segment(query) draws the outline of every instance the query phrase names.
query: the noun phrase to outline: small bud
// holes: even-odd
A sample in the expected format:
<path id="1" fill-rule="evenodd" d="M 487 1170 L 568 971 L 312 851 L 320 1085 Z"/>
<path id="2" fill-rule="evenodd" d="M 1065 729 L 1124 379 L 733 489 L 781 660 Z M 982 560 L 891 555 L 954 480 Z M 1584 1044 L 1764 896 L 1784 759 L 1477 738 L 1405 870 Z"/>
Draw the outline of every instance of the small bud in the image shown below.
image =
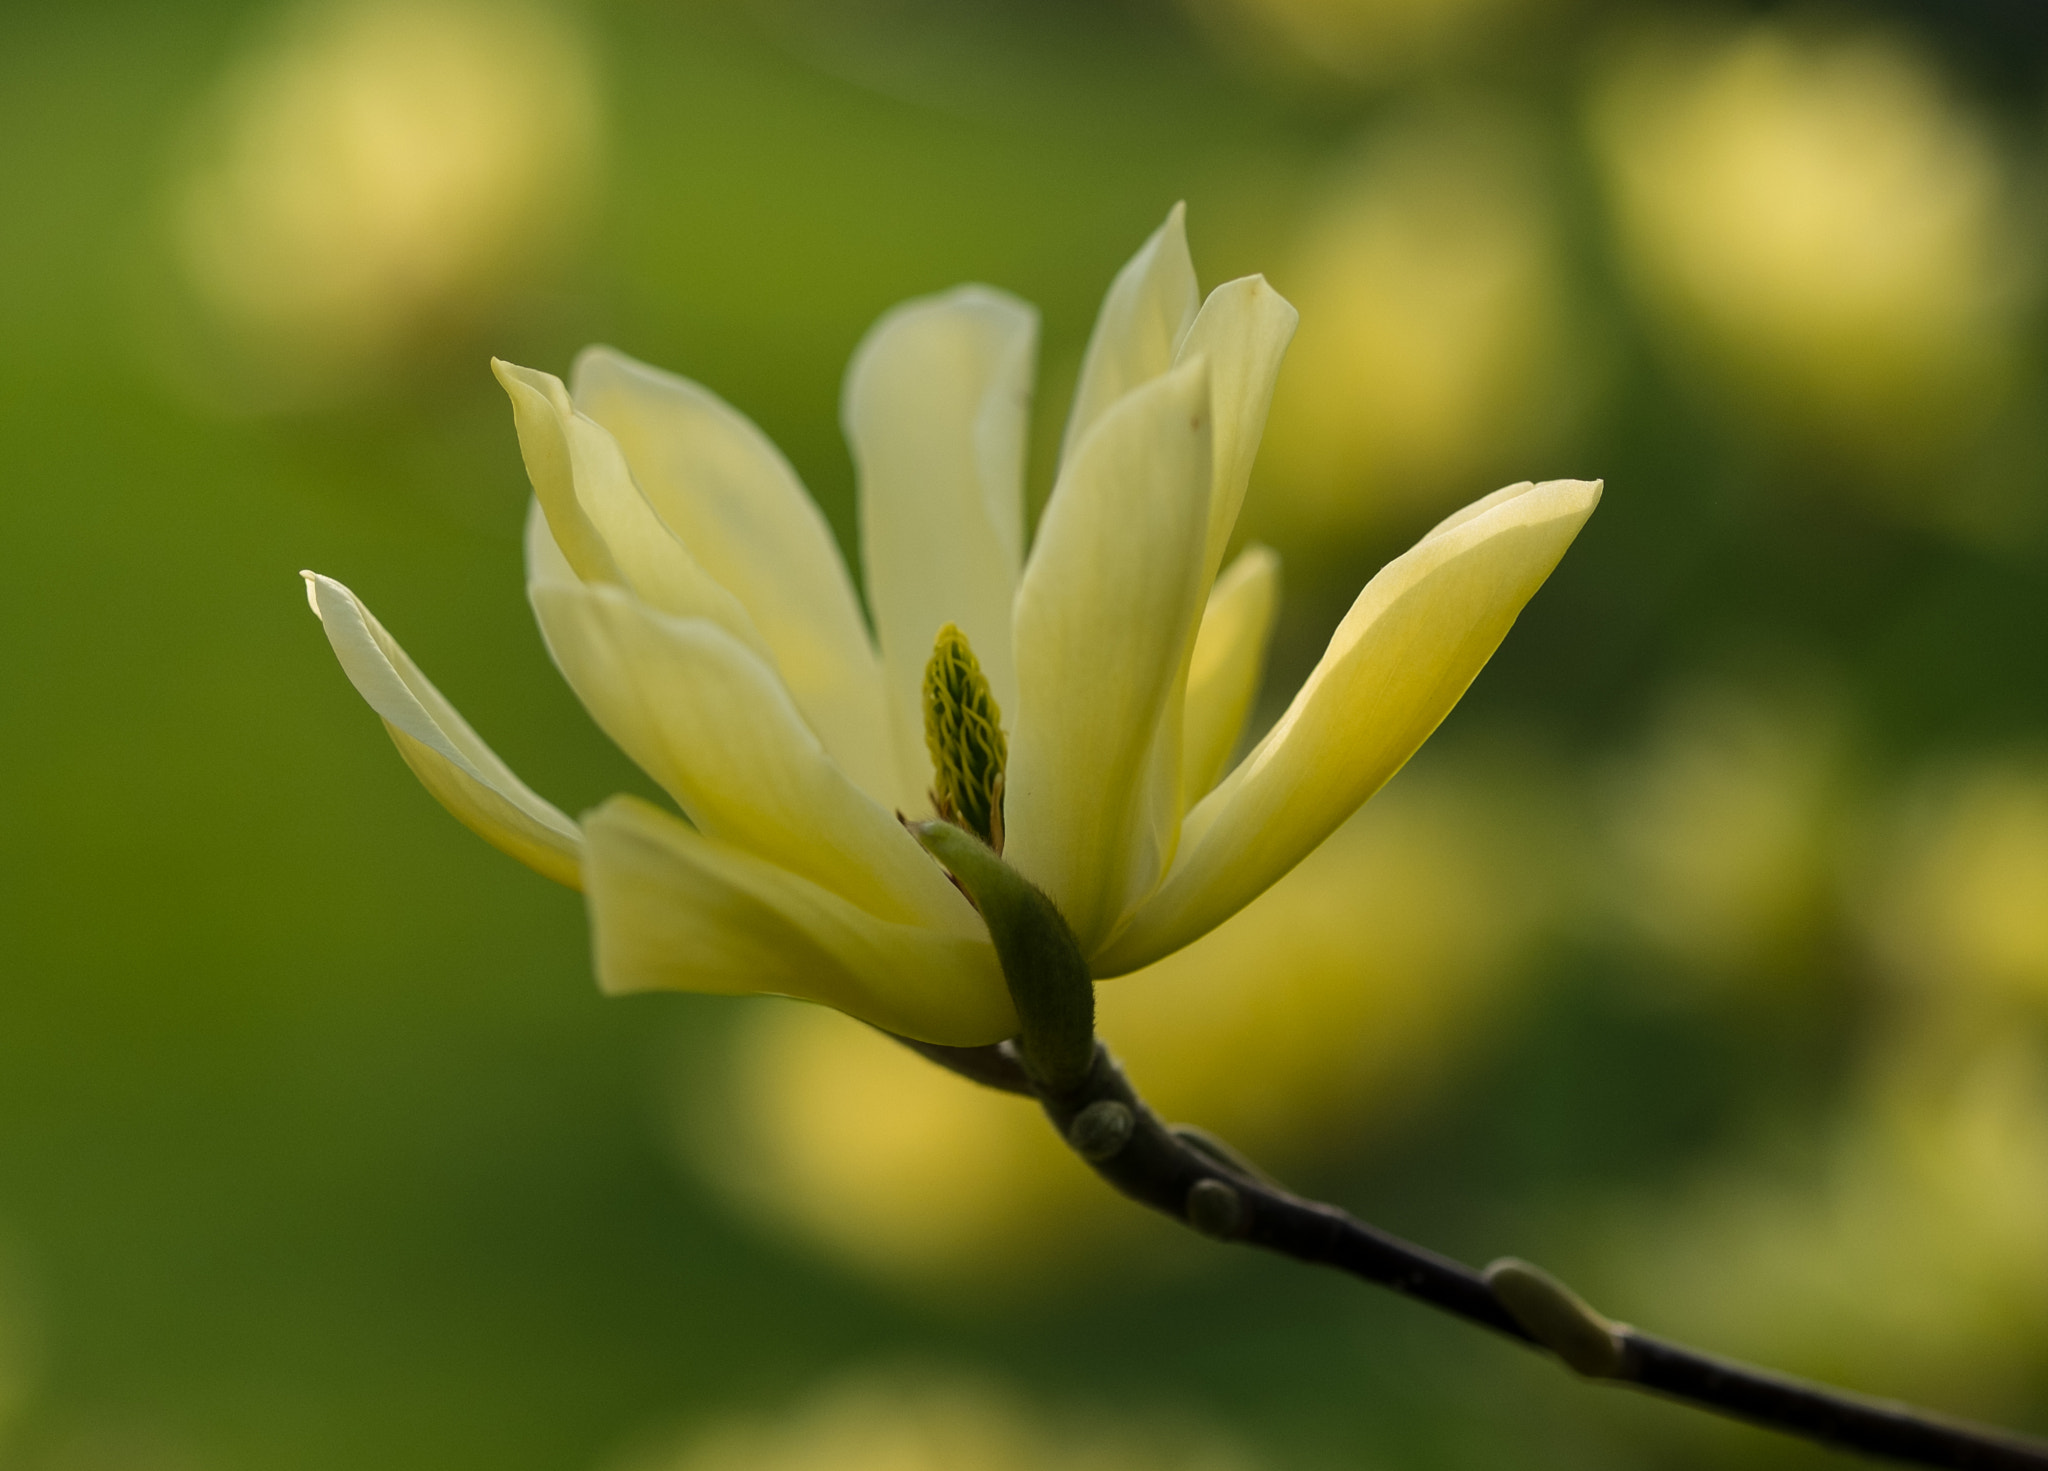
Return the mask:
<path id="1" fill-rule="evenodd" d="M 1221 1240 L 1234 1239 L 1242 1233 L 1247 1223 L 1247 1210 L 1241 1193 L 1234 1187 L 1220 1179 L 1206 1178 L 1194 1183 L 1186 1197 L 1186 1214 L 1189 1225 L 1202 1234 Z"/>
<path id="2" fill-rule="evenodd" d="M 1128 1143 L 1135 1129 L 1135 1116 L 1128 1106 L 1117 1100 L 1099 1100 L 1085 1107 L 1074 1119 L 1068 1131 L 1068 1143 L 1082 1158 L 1092 1163 L 1102 1163 L 1113 1159 Z"/>
<path id="3" fill-rule="evenodd" d="M 925 737 L 934 772 L 933 802 L 938 816 L 972 831 L 999 854 L 1004 846 L 1002 805 L 1007 752 L 1000 711 L 964 633 L 949 622 L 939 632 L 924 675 L 923 694 Z"/>
<path id="4" fill-rule="evenodd" d="M 1502 1306 L 1540 1344 L 1554 1353 L 1578 1374 L 1594 1378 L 1622 1377 L 1626 1364 L 1622 1330 L 1583 1301 L 1565 1285 L 1533 1265 L 1513 1258 L 1503 1258 L 1486 1267 L 1485 1279 Z"/>

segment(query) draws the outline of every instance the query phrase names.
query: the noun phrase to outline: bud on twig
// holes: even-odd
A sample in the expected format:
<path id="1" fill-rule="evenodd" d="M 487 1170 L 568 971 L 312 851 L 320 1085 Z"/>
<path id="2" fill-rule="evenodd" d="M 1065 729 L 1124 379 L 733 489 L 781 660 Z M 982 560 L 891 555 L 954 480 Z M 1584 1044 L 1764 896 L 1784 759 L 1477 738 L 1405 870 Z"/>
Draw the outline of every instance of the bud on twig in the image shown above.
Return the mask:
<path id="1" fill-rule="evenodd" d="M 1091 1163 L 1105 1163 L 1115 1158 L 1129 1141 L 1136 1127 L 1135 1115 L 1128 1106 L 1118 1100 L 1104 1099 L 1090 1104 L 1075 1117 L 1068 1130 L 1068 1144 L 1084 1159 Z"/>
<path id="2" fill-rule="evenodd" d="M 1501 1303 L 1538 1343 L 1551 1350 L 1573 1371 L 1590 1378 L 1623 1378 L 1626 1361 L 1621 1330 L 1560 1282 L 1528 1262 L 1504 1257 L 1485 1268 L 1485 1279 Z"/>

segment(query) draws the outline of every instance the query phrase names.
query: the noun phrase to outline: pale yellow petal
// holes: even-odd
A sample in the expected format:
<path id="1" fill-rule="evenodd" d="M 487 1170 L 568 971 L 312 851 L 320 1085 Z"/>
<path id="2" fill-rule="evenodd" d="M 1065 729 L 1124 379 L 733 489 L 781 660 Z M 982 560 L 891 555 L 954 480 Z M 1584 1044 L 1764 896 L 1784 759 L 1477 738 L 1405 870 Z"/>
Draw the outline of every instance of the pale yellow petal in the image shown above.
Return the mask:
<path id="1" fill-rule="evenodd" d="M 642 494 L 706 572 L 739 600 L 768 648 L 794 700 L 837 764 L 878 799 L 901 806 L 922 793 L 899 792 L 893 745 L 885 714 L 879 664 L 846 567 L 828 524 L 784 457 L 751 421 L 706 389 L 601 346 L 580 353 L 571 377 L 575 407 L 613 435 Z"/>
<path id="2" fill-rule="evenodd" d="M 526 579 L 529 587 L 542 582 L 575 585 L 581 581 L 556 541 L 538 496 L 530 499 L 524 530 L 523 544 Z"/>
<path id="3" fill-rule="evenodd" d="M 489 842 L 551 879 L 578 888 L 583 843 L 576 824 L 520 781 L 450 705 L 354 594 L 332 578 L 306 573 L 309 600 L 351 682 L 381 718 L 406 762 L 427 788 L 453 815 Z"/>
<path id="4" fill-rule="evenodd" d="M 1518 498 L 1533 488 L 1533 482 L 1524 481 L 1507 486 L 1461 508 L 1432 527 L 1420 540 L 1424 542 L 1443 535 L 1490 511 L 1497 506 Z"/>
<path id="5" fill-rule="evenodd" d="M 941 934 L 921 927 L 888 923 L 795 874 L 693 830 L 679 820 L 631 797 L 617 797 L 585 816 L 588 894 L 597 974 L 602 988 L 613 994 L 658 990 L 779 994 L 819 1002 L 898 1034 L 949 1045 L 983 1045 L 1011 1036 L 1018 1026 L 995 954 L 987 939 Z"/>
<path id="6" fill-rule="evenodd" d="M 1200 612 L 1210 484 L 1210 388 L 1206 361 L 1196 360 L 1127 395 L 1103 416 L 1063 474 L 1046 510 L 1017 598 L 1016 648 L 1020 689 L 1005 796 L 1007 856 L 1055 899 L 1086 949 L 1100 943 L 1134 900 L 1150 890 L 1171 857 L 1179 821 L 1179 691 Z M 1157 760 L 1163 744 L 1176 760 Z"/>
<path id="7" fill-rule="evenodd" d="M 1256 545 L 1247 548 L 1216 581 L 1209 595 L 1196 640 L 1187 683 L 1181 771 L 1182 806 L 1190 807 L 1210 790 L 1225 770 L 1259 689 L 1269 639 L 1279 600 L 1279 557 L 1270 549 Z"/>
<path id="8" fill-rule="evenodd" d="M 675 616 L 708 618 L 759 652 L 768 653 L 763 639 L 739 601 L 708 574 L 656 512 L 634 480 L 616 440 L 606 429 L 574 409 L 564 384 L 551 375 L 493 359 L 493 370 L 512 402 L 523 457 L 556 546 L 582 581 L 625 586 L 648 605 Z"/>
<path id="9" fill-rule="evenodd" d="M 704 833 L 801 874 L 883 919 L 978 933 L 978 916 L 890 812 L 852 783 L 831 761 L 771 668 L 708 619 L 676 619 L 655 611 L 614 586 L 540 584 L 531 593 L 549 649 L 573 689 L 607 735 L 669 792 Z"/>
<path id="10" fill-rule="evenodd" d="M 1492 498 L 1488 509 L 1428 537 L 1373 578 L 1338 628 L 1323 658 L 1277 725 L 1222 783 L 1189 813 L 1173 870 L 1095 961 L 1097 975 L 1114 975 L 1143 966 L 1204 934 L 1288 871 L 1401 767 L 1455 704 L 1568 547 L 1600 498 L 1596 482 L 1553 481 Z"/>
<path id="11" fill-rule="evenodd" d="M 1062 472 L 1096 422 L 1121 397 L 1170 369 L 1198 311 L 1199 301 L 1196 276 L 1187 245 L 1184 204 L 1176 204 L 1166 219 L 1116 275 L 1100 309 L 1085 355 L 1061 446 Z"/>
<path id="12" fill-rule="evenodd" d="M 584 507 L 577 492 L 576 464 L 556 394 L 563 392 L 558 379 L 493 358 L 492 369 L 511 400 L 522 457 L 555 549 L 579 579 L 626 584 L 626 577 L 614 559 L 604 537 Z"/>
<path id="13" fill-rule="evenodd" d="M 987 287 L 971 286 L 901 304 L 876 322 L 848 365 L 841 415 L 859 475 L 861 539 L 867 595 L 879 642 L 902 788 L 921 797 L 932 781 L 921 728 L 920 682 L 938 630 L 950 621 L 966 632 L 1005 717 L 1011 717 L 1017 688 L 1011 652 L 1011 604 L 1022 556 L 1024 446 L 1036 349 L 1037 315 L 1028 305 Z"/>
<path id="14" fill-rule="evenodd" d="M 1209 294 L 1178 350 L 1179 361 L 1205 355 L 1210 363 L 1215 409 L 1212 482 L 1206 575 L 1214 578 L 1234 529 L 1263 432 L 1281 363 L 1300 314 L 1259 275 L 1224 283 Z"/>
<path id="15" fill-rule="evenodd" d="M 1228 282 L 1210 294 L 1179 345 L 1178 362 L 1205 358 L 1210 365 L 1213 420 L 1207 539 L 1199 589 L 1206 599 L 1233 530 L 1263 429 L 1281 361 L 1299 315 L 1258 276 Z M 1165 853 L 1170 860 L 1180 812 L 1213 784 L 1235 738 L 1235 728 L 1220 736 L 1224 750 L 1214 757 L 1205 744 L 1192 769 L 1188 765 L 1186 718 L 1197 711 L 1186 702 L 1193 643 L 1183 644 L 1183 661 L 1167 700 L 1167 715 L 1159 723 L 1142 783 L 1171 814 L 1161 830 Z M 1204 741 L 1219 739 L 1218 730 L 1209 726 L 1199 733 Z"/>

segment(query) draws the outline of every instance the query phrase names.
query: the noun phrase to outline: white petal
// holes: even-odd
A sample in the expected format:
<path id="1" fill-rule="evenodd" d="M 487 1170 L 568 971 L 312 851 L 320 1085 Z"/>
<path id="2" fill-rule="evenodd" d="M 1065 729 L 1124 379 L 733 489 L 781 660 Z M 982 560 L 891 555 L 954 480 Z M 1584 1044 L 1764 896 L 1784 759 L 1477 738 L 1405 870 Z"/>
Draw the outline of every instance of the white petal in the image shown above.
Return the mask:
<path id="1" fill-rule="evenodd" d="M 1198 312 L 1197 282 L 1186 239 L 1184 204 L 1176 204 L 1166 219 L 1116 275 L 1100 308 L 1083 361 L 1060 452 L 1062 473 L 1095 423 L 1118 399 L 1169 370 Z"/>
<path id="2" fill-rule="evenodd" d="M 677 616 L 708 618 L 759 652 L 767 653 L 764 641 L 739 601 L 705 572 L 656 512 L 635 483 L 616 440 L 602 426 L 574 410 L 565 387 L 554 376 L 493 359 L 493 369 L 512 402 L 523 457 L 556 546 L 582 581 L 626 586 L 650 606 Z"/>
<path id="3" fill-rule="evenodd" d="M 1215 790 L 1189 813 L 1176 863 L 1165 881 L 1096 960 L 1098 976 L 1134 970 L 1192 941 L 1243 906 L 1298 862 L 1401 767 L 1450 711 L 1567 548 L 1600 498 L 1598 482 L 1554 481 L 1490 497 L 1488 508 L 1428 537 L 1373 578 L 1340 625 L 1323 658 L 1274 729 Z"/>
<path id="4" fill-rule="evenodd" d="M 353 594 L 331 578 L 305 572 L 309 600 L 352 684 L 383 720 L 404 759 L 427 788 L 452 814 L 489 842 L 551 879 L 578 888 L 583 842 L 576 823 L 532 791 L 492 752 Z"/>
<path id="5" fill-rule="evenodd" d="M 896 761 L 883 701 L 880 667 L 831 529 L 783 456 L 749 420 L 703 387 L 602 346 L 579 354 L 571 379 L 576 408 L 612 434 L 644 496 L 708 575 L 737 598 L 768 648 L 793 698 L 835 761 L 863 788 L 891 804 L 905 804 L 916 794 L 896 791 Z"/>
<path id="6" fill-rule="evenodd" d="M 1298 322 L 1298 312 L 1259 275 L 1227 282 L 1209 293 L 1178 351 L 1181 362 L 1205 355 L 1210 362 L 1215 408 L 1213 447 L 1214 480 L 1211 497 L 1207 563 L 1208 575 L 1213 578 L 1233 532 L 1263 431 L 1280 365 Z"/>
<path id="7" fill-rule="evenodd" d="M 531 593 L 550 650 L 573 689 L 606 733 L 668 791 L 703 832 L 815 881 L 882 919 L 977 933 L 981 926 L 972 908 L 891 814 L 851 782 L 830 760 L 771 668 L 709 620 L 672 618 L 649 609 L 618 587 L 542 583 Z"/>
<path id="8" fill-rule="evenodd" d="M 616 994 L 653 990 L 781 994 L 824 1003 L 897 1034 L 950 1045 L 983 1045 L 1015 1034 L 1017 1023 L 995 955 L 988 941 L 884 922 L 803 878 L 696 832 L 672 817 L 630 797 L 618 797 L 586 815 L 588 892 L 598 978 L 605 991 Z"/>
<path id="9" fill-rule="evenodd" d="M 1279 594 L 1279 557 L 1269 549 L 1255 544 L 1247 548 L 1218 579 L 1210 592 L 1194 648 L 1187 685 L 1181 773 L 1182 806 L 1190 807 L 1213 787 L 1227 765 L 1259 688 Z"/>
<path id="10" fill-rule="evenodd" d="M 1179 693 L 1200 611 L 1210 483 L 1210 389 L 1206 362 L 1197 360 L 1125 396 L 1104 415 L 1075 455 L 1048 505 L 1018 594 L 1016 642 L 1020 695 L 1005 792 L 1006 856 L 1053 897 L 1087 949 L 1104 938 L 1134 900 L 1150 890 L 1171 857 L 1180 815 L 1178 765 L 1157 761 L 1154 749 L 1163 744 L 1178 758 Z"/>
<path id="11" fill-rule="evenodd" d="M 879 640 L 903 789 L 922 795 L 932 783 L 922 732 L 921 681 L 938 630 L 950 621 L 966 632 L 1006 719 L 1014 719 L 1016 684 L 1011 654 L 1011 605 L 1022 554 L 1024 445 L 1036 348 L 1037 318 L 1030 306 L 989 288 L 972 286 L 899 305 L 874 325 L 852 357 L 843 393 L 842 418 L 859 474 L 861 538 L 868 599 Z"/>

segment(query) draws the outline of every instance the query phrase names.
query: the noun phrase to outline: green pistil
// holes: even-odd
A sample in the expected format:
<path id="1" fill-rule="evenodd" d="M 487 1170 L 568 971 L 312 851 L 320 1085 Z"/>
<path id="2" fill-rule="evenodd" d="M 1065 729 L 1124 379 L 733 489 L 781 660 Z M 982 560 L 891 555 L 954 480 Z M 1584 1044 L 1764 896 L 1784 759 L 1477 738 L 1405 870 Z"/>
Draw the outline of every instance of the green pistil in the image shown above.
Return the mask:
<path id="1" fill-rule="evenodd" d="M 999 853 L 1004 843 L 1002 810 L 1007 747 L 997 705 L 965 635 L 950 622 L 939 631 L 923 682 L 925 736 L 935 775 L 932 799 L 938 815 L 975 833 Z"/>

